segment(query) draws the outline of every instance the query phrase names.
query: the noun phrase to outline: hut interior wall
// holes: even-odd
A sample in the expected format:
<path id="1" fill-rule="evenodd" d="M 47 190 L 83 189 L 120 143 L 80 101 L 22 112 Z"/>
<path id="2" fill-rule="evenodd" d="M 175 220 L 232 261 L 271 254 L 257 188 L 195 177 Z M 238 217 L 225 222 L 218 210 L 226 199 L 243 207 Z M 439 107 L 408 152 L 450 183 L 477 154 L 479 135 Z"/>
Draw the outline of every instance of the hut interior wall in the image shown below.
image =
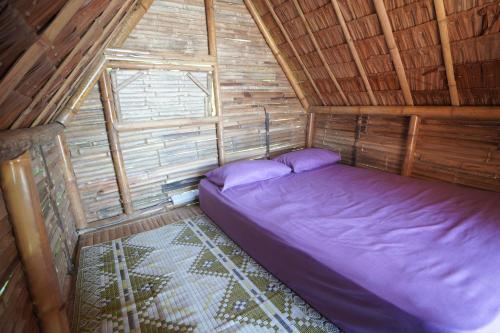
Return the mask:
<path id="1" fill-rule="evenodd" d="M 59 284 L 62 295 L 68 296 L 71 278 L 73 271 L 73 261 L 78 237 L 75 228 L 75 221 L 71 209 L 64 178 L 62 160 L 61 154 L 54 140 L 45 144 L 33 146 L 30 152 L 33 174 L 38 190 L 43 216 Z"/>
<path id="2" fill-rule="evenodd" d="M 138 69 L 125 68 L 116 63 L 110 73 L 115 107 L 119 132 L 118 136 L 134 211 L 175 204 L 171 196 L 195 189 L 201 176 L 217 165 L 217 136 L 214 124 L 193 124 L 185 126 L 169 126 L 167 121 L 183 119 L 207 119 L 216 115 L 212 72 L 182 68 L 156 68 L 146 65 Z M 241 0 L 215 2 L 215 21 L 222 110 L 224 153 L 226 161 L 266 157 L 265 111 L 270 114 L 270 149 L 272 153 L 303 147 L 305 143 L 307 116 L 282 70 L 279 66 L 244 4 Z M 113 164 L 103 111 L 102 93 L 97 84 L 84 100 L 65 132 L 71 153 L 72 161 L 87 221 L 91 223 L 123 214 L 120 192 Z M 195 63 L 198 58 L 204 61 L 208 57 L 207 28 L 205 22 L 205 3 L 201 0 L 156 0 L 122 43 L 112 44 L 114 48 L 138 54 L 158 55 L 166 59 L 186 58 Z M 166 123 L 165 127 L 143 128 L 141 124 L 150 125 L 155 122 Z"/>
<path id="3" fill-rule="evenodd" d="M 489 190 L 500 191 L 500 121 L 446 120 L 422 119 L 419 128 L 413 157 L 414 161 L 411 176 L 418 178 L 444 181 Z M 408 117 L 356 116 L 352 115 L 316 114 L 314 146 L 341 152 L 343 163 L 356 166 L 373 168 L 394 173 L 401 173 L 406 150 L 406 143 L 409 121 Z"/>
<path id="4" fill-rule="evenodd" d="M 3 332 L 8 333 L 21 332 L 32 333 L 39 332 L 37 319 L 34 315 L 32 301 L 29 292 L 26 278 L 16 245 L 13 233 L 12 228 L 3 198 L 1 188 L 0 190 L 0 251 L 2 254 L 0 258 L 0 326 Z"/>

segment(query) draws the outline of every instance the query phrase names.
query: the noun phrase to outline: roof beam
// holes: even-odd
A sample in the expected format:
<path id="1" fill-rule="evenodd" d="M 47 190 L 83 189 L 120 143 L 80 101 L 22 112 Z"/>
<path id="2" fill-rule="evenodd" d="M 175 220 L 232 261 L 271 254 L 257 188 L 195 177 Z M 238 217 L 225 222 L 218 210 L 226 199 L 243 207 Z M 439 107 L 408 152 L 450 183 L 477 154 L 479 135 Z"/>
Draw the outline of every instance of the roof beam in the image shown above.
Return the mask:
<path id="1" fill-rule="evenodd" d="M 287 42 L 290 46 L 294 54 L 301 66 L 303 70 L 321 101 L 323 105 L 327 105 L 324 98 L 320 92 L 311 75 L 300 57 L 298 52 L 284 27 L 276 13 L 272 5 L 269 0 L 264 0 L 270 12 L 279 28 L 281 32 L 284 36 Z"/>
<path id="2" fill-rule="evenodd" d="M 451 103 L 454 107 L 460 105 L 458 92 L 455 77 L 450 45 L 447 20 L 446 13 L 443 0 L 434 0 L 434 5 L 436 13 L 436 16 L 438 23 L 442 51 L 446 72 L 448 85 L 450 94 Z"/>
<path id="3" fill-rule="evenodd" d="M 463 119 L 486 120 L 500 120 L 500 106 L 485 106 L 481 107 L 475 106 L 312 106 L 309 111 L 316 113 L 358 115 L 389 116 L 408 116 L 417 115 L 423 118 L 448 119 Z"/>
<path id="4" fill-rule="evenodd" d="M 43 55 L 45 50 L 49 48 L 59 34 L 64 28 L 68 22 L 76 13 L 85 1 L 86 0 L 69 0 L 52 22 L 39 37 L 37 41 L 33 44 L 28 49 L 16 62 L 10 69 L 0 83 L 0 106 L 18 85 L 26 74 L 39 59 Z"/>
<path id="5" fill-rule="evenodd" d="M 309 103 L 302 88 L 299 83 L 286 61 L 269 31 L 263 21 L 253 3 L 252 0 L 243 0 L 247 7 L 256 24 L 283 71 L 288 80 L 289 81 L 303 108 L 307 110 L 309 107 Z"/>
<path id="6" fill-rule="evenodd" d="M 318 54 L 330 78 L 333 82 L 339 93 L 345 105 L 350 105 L 350 104 L 340 85 L 337 80 L 330 67 L 326 60 L 326 58 L 323 53 L 305 16 L 299 4 L 298 0 L 293 0 L 294 5 L 300 16 L 304 25 L 305 25 L 308 34 L 312 41 L 316 51 Z"/>
<path id="7" fill-rule="evenodd" d="M 348 28 L 337 0 L 330 0 L 333 6 L 338 20 L 340 24 L 345 37 L 352 56 L 355 62 L 357 68 L 363 81 L 371 102 L 374 105 L 378 105 L 377 101 L 374 95 L 366 73 L 359 56 Z"/>
<path id="8" fill-rule="evenodd" d="M 401 57 L 394 37 L 393 32 L 384 2 L 384 0 L 374 0 L 375 7 L 384 35 L 393 63 L 399 82 L 403 95 L 406 105 L 414 105 L 412 96 L 405 72 Z"/>

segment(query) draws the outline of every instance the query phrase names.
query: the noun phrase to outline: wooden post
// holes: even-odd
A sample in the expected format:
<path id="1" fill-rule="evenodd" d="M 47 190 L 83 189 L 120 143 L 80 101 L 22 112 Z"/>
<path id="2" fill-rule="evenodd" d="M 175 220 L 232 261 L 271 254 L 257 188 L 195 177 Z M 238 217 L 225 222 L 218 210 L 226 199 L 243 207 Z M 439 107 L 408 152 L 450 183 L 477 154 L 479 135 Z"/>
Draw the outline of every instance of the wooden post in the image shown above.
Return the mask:
<path id="1" fill-rule="evenodd" d="M 406 152 L 403 166 L 401 175 L 406 176 L 410 176 L 412 172 L 413 165 L 414 159 L 414 152 L 415 150 L 419 127 L 421 120 L 419 116 L 414 115 L 410 117 L 410 122 L 408 132 L 406 148 Z"/>
<path id="2" fill-rule="evenodd" d="M 401 57 L 394 37 L 393 32 L 391 25 L 384 2 L 384 0 L 374 0 L 375 7 L 384 35 L 393 63 L 399 82 L 403 95 L 406 105 L 414 105 L 412 96 L 405 72 Z"/>
<path id="3" fill-rule="evenodd" d="M 10 219 L 12 224 L 17 244 L 26 273 L 30 291 L 33 299 L 37 315 L 40 320 L 41 326 L 43 332 L 57 333 L 70 332 L 63 300 L 57 277 L 42 213 L 38 190 L 33 176 L 29 152 L 25 153 L 14 159 L 2 162 L 0 168 L 0 181 Z"/>
<path id="4" fill-rule="evenodd" d="M 205 0 L 205 9 L 208 40 L 208 51 L 209 55 L 215 57 L 215 63 L 213 73 L 213 88 L 216 112 L 219 119 L 216 125 L 217 144 L 219 165 L 223 165 L 225 163 L 224 140 L 224 135 L 223 112 L 220 91 L 219 70 L 217 56 L 216 31 L 215 13 L 213 0 Z"/>
<path id="5" fill-rule="evenodd" d="M 268 45 L 282 69 L 284 73 L 291 85 L 303 107 L 306 111 L 309 107 L 309 103 L 306 97 L 304 92 L 292 71 L 288 65 L 282 54 L 276 44 L 272 36 L 263 21 L 253 3 L 251 0 L 243 0 L 247 7 L 256 24 Z"/>
<path id="6" fill-rule="evenodd" d="M 456 106 L 460 105 L 458 92 L 456 83 L 455 79 L 453 63 L 451 52 L 449 37 L 447 20 L 446 13 L 444 5 L 443 0 L 434 0 L 434 4 L 437 18 L 440 36 L 442 52 L 445 66 L 449 90 L 451 102 L 452 106 Z"/>
<path id="7" fill-rule="evenodd" d="M 368 94 L 372 105 L 378 105 L 377 101 L 374 95 L 366 73 L 358 54 L 350 33 L 337 0 L 330 0 L 333 6 L 338 20 L 346 40 L 352 56 L 354 60 L 361 77 L 363 81 Z"/>
<path id="8" fill-rule="evenodd" d="M 268 9 L 279 28 L 293 52 L 302 69 L 307 77 L 313 88 L 316 93 L 320 99 L 323 105 L 327 105 L 327 104 L 315 82 L 304 63 L 302 60 L 289 35 L 281 22 L 274 9 L 273 6 L 269 0 L 264 0 Z"/>
<path id="9" fill-rule="evenodd" d="M 109 73 L 105 70 L 101 75 L 99 82 L 99 86 L 103 103 L 104 115 L 106 123 L 106 127 L 111 153 L 119 190 L 122 203 L 125 214 L 130 215 L 133 211 L 128 179 L 126 175 L 123 157 L 120 145 L 118 132 L 115 128 L 116 118 L 116 114 L 114 110 L 114 106 L 110 82 Z"/>
<path id="10" fill-rule="evenodd" d="M 314 140 L 315 124 L 315 113 L 309 113 L 308 121 L 307 134 L 307 139 L 306 144 L 307 148 L 309 148 L 313 147 Z"/>
<path id="11" fill-rule="evenodd" d="M 77 230 L 86 228 L 88 226 L 87 223 L 85 214 L 82 205 L 80 194 L 77 185 L 73 167 L 72 164 L 69 150 L 64 134 L 61 134 L 56 137 L 56 141 L 63 163 L 63 172 L 67 191 L 71 209 L 75 220 Z"/>
<path id="12" fill-rule="evenodd" d="M 298 0 L 293 0 L 294 5 L 299 14 L 304 25 L 305 26 L 309 36 L 312 41 L 316 51 L 318 55 L 330 78 L 334 84 L 342 99 L 345 105 L 350 105 L 348 100 L 336 78 L 329 65 L 313 32 L 299 4 Z"/>

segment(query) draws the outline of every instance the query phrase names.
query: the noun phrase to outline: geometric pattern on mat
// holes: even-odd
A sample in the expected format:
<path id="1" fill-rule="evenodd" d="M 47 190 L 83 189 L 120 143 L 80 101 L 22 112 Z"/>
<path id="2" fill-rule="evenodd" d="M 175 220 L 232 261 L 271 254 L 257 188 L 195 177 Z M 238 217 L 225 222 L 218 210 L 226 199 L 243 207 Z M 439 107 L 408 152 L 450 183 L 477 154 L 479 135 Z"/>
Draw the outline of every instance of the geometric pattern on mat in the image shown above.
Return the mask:
<path id="1" fill-rule="evenodd" d="M 337 327 L 321 315 L 245 253 L 205 216 L 201 215 L 156 229 L 106 243 L 82 248 L 80 256 L 73 323 L 73 331 L 78 332 L 296 332 L 312 333 L 317 332 L 342 332 Z"/>

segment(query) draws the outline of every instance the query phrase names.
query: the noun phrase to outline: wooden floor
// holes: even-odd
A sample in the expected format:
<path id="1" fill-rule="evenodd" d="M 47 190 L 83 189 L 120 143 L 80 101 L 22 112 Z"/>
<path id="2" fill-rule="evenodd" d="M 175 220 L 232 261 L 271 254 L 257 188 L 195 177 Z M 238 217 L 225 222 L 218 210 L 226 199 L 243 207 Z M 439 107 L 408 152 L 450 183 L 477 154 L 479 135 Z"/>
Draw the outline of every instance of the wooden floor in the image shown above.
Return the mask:
<path id="1" fill-rule="evenodd" d="M 139 219 L 115 226 L 103 229 L 80 236 L 79 243 L 79 248 L 106 242 L 157 228 L 176 222 L 189 217 L 197 216 L 203 214 L 198 205 L 189 205 L 191 206 L 180 207 L 166 213 L 161 214 L 146 218 Z"/>

